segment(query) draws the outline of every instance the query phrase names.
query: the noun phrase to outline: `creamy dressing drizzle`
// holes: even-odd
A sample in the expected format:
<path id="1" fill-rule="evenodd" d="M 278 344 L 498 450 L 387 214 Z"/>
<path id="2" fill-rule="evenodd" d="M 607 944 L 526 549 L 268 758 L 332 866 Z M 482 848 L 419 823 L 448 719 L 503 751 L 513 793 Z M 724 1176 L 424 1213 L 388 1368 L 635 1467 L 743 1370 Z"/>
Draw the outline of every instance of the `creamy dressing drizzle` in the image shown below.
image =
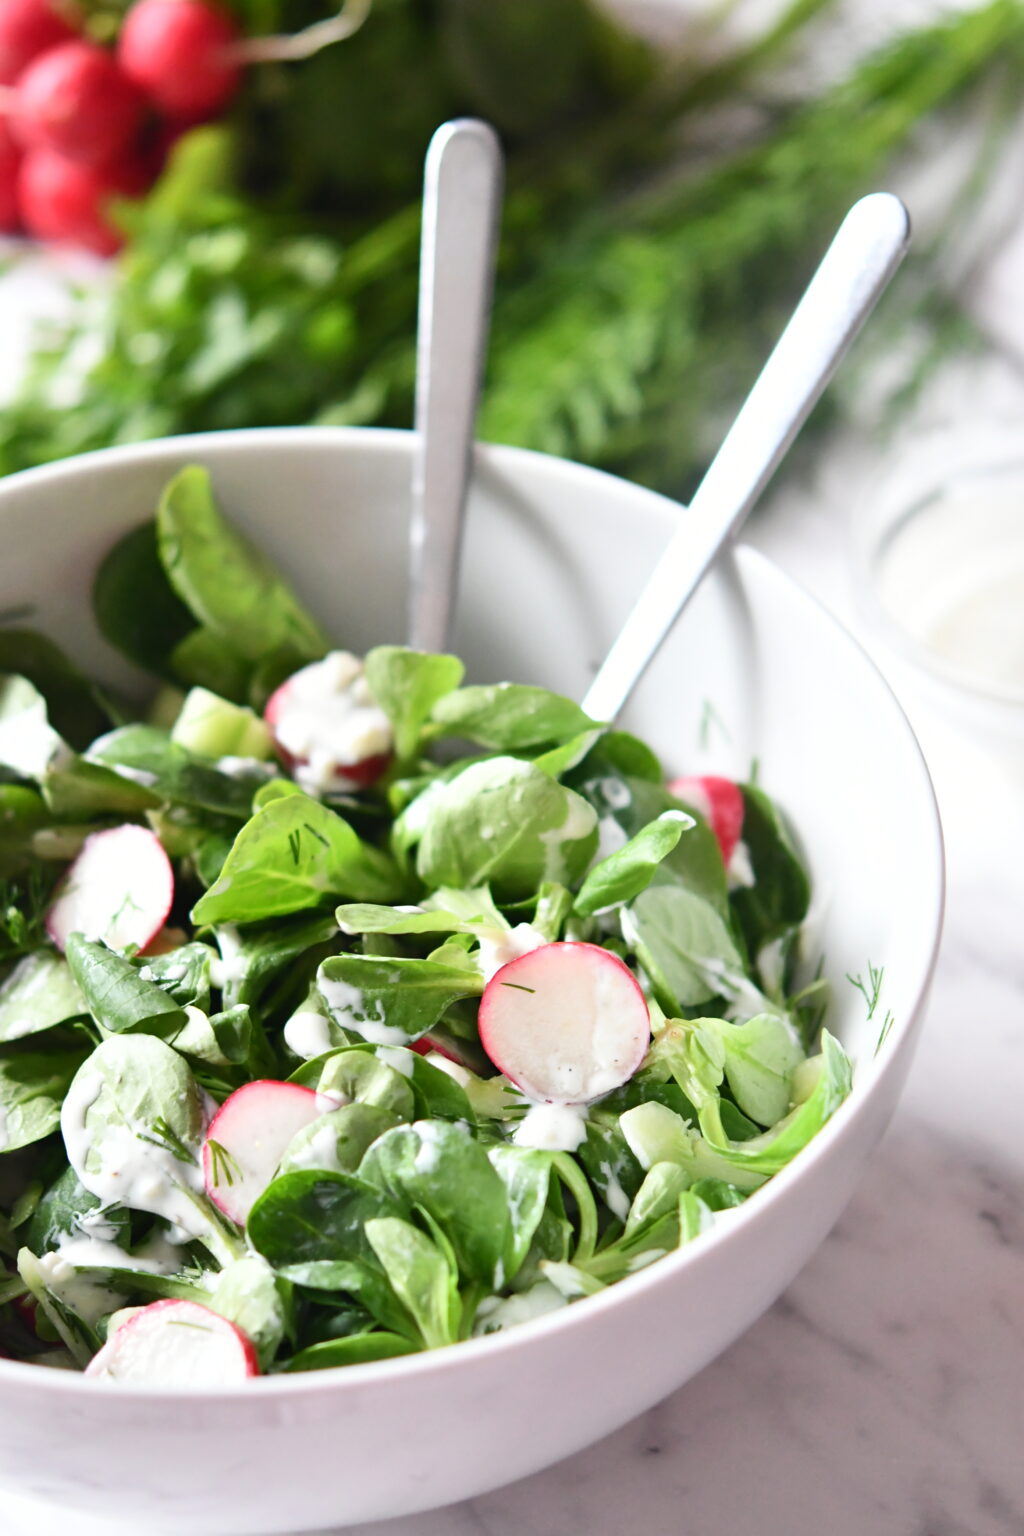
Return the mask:
<path id="1" fill-rule="evenodd" d="M 96 1139 L 88 1121 L 88 1113 L 106 1085 L 102 1076 L 85 1065 L 75 1077 L 64 1101 L 61 1116 L 61 1127 L 68 1158 L 84 1187 L 105 1205 L 118 1204 L 162 1217 L 189 1236 L 202 1238 L 210 1232 L 210 1222 L 193 1197 L 204 1197 L 204 1182 L 198 1161 L 184 1163 L 169 1150 L 143 1138 L 151 1134 L 149 1126 L 103 1125 L 101 1138 Z"/>
<path id="2" fill-rule="evenodd" d="M 295 1056 L 308 1060 L 324 1054 L 331 1050 L 333 1043 L 330 1028 L 330 1021 L 322 1015 L 310 1010 L 300 1010 L 285 1023 L 283 1034 L 285 1043 Z"/>
<path id="3" fill-rule="evenodd" d="M 587 1105 L 583 1104 L 536 1103 L 532 1105 L 513 1133 L 513 1141 L 517 1146 L 542 1150 L 573 1152 L 586 1138 Z"/>
<path id="4" fill-rule="evenodd" d="M 371 697 L 360 660 L 348 652 L 336 651 L 295 673 L 285 688 L 274 729 L 278 744 L 295 759 L 295 778 L 302 788 L 319 794 L 330 790 L 345 778 L 345 771 L 368 758 L 389 753 L 393 739 L 390 721 Z"/>
<path id="5" fill-rule="evenodd" d="M 376 1054 L 379 1060 L 404 1077 L 412 1078 L 414 1070 L 414 1061 L 412 1053 L 408 1049 L 385 1045 L 377 1047 Z"/>
<path id="6" fill-rule="evenodd" d="M 478 963 L 485 982 L 489 981 L 502 967 L 521 956 L 545 945 L 548 941 L 538 930 L 528 923 L 521 923 L 508 930 L 501 930 L 490 928 L 480 931 Z"/>
<path id="7" fill-rule="evenodd" d="M 398 1046 L 407 1045 L 409 1037 L 402 1029 L 387 1024 L 381 1000 L 376 999 L 371 1013 L 367 1007 L 365 995 L 361 989 L 340 979 L 331 979 L 321 976 L 318 980 L 318 989 L 326 1004 L 341 1026 L 359 1033 L 366 1040 L 373 1045 Z"/>
<path id="8" fill-rule="evenodd" d="M 539 832 L 537 836 L 545 850 L 544 879 L 557 879 L 565 872 L 564 843 L 580 841 L 590 835 L 598 825 L 598 819 L 593 807 L 579 796 L 574 795 L 567 803 L 567 812 L 565 820 L 560 826 Z"/>

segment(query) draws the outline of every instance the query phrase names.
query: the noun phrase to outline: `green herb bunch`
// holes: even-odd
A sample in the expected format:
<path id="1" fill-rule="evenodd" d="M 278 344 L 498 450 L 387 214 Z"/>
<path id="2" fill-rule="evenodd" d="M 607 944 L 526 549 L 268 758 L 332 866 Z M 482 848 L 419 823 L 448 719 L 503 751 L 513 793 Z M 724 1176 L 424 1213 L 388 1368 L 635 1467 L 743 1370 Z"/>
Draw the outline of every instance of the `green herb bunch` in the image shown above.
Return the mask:
<path id="1" fill-rule="evenodd" d="M 593 462 L 672 491 L 683 491 L 749 383 L 848 204 L 880 182 L 921 123 L 972 90 L 1011 81 L 1024 49 L 1024 10 L 1018 0 L 1000 0 L 899 38 L 810 103 L 765 95 L 770 70 L 791 38 L 812 26 L 828 0 L 795 0 L 775 27 L 743 52 L 709 65 L 694 55 L 662 65 L 582 0 L 497 5 L 478 0 L 380 0 L 359 35 L 290 72 L 284 67 L 254 73 L 233 121 L 186 136 L 156 192 L 123 216 L 132 236 L 106 305 L 84 298 L 69 323 L 41 338 L 24 389 L 3 414 L 0 468 L 9 471 L 79 451 L 166 433 L 309 422 L 406 425 L 411 421 L 421 161 L 429 133 L 445 116 L 476 111 L 495 119 L 507 144 L 509 174 L 492 350 L 480 435 Z M 695 135 L 721 103 L 755 106 L 760 129 L 742 145 L 697 151 Z M 243 12 L 252 29 L 273 30 L 284 7 L 251 3 Z M 900 284 L 906 294 L 932 291 L 927 268 Z M 289 27 L 323 11 L 289 6 Z"/>

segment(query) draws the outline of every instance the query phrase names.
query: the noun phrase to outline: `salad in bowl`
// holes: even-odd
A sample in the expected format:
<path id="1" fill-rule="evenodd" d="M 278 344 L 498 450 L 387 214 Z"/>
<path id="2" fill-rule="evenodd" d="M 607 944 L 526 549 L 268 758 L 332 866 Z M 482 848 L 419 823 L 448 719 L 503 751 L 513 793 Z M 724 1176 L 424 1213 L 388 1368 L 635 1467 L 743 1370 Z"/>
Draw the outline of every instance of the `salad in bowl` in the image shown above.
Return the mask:
<path id="1" fill-rule="evenodd" d="M 589 718 L 569 696 L 523 683 L 467 684 L 460 659 L 380 644 L 357 656 L 324 631 L 274 565 L 221 511 L 208 470 L 189 463 L 166 481 L 156 511 L 105 549 L 91 591 L 102 636 L 152 679 L 131 705 L 34 629 L 0 630 L 0 848 L 5 886 L 0 953 L 0 1348 L 7 1357 L 145 1387 L 228 1388 L 254 1377 L 366 1364 L 486 1336 L 591 1298 L 729 1222 L 823 1127 L 851 1090 L 851 1060 L 823 1023 L 827 989 L 801 939 L 812 891 L 791 825 L 751 769 L 744 782 L 662 761 L 641 738 Z"/>

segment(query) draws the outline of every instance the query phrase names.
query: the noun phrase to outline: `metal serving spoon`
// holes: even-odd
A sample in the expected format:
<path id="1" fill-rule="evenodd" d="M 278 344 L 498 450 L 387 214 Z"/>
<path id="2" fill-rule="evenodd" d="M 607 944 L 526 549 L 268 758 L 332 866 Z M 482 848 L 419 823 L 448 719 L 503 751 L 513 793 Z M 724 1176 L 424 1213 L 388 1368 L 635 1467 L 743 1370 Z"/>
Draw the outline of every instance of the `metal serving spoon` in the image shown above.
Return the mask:
<path id="1" fill-rule="evenodd" d="M 447 646 L 458 575 L 462 530 L 479 391 L 487 341 L 503 176 L 502 154 L 496 134 L 485 122 L 462 118 L 443 125 L 432 137 L 425 163 L 419 299 L 415 417 L 416 445 L 413 473 L 413 506 L 408 634 L 411 648 L 439 653 Z"/>
<path id="2" fill-rule="evenodd" d="M 904 255 L 910 236 L 910 220 L 904 205 L 893 195 L 878 192 L 861 199 L 848 213 L 688 507 L 681 511 L 678 527 L 583 700 L 583 708 L 594 720 L 611 721 L 617 716 L 721 548 L 736 533 L 764 489 Z"/>

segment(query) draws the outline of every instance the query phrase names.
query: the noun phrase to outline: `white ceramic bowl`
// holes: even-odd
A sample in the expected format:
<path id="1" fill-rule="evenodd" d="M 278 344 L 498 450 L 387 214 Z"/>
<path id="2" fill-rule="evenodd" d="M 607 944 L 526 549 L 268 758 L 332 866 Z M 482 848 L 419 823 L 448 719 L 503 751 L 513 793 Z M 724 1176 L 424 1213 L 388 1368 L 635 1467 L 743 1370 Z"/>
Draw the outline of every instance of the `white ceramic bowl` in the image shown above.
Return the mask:
<path id="1" fill-rule="evenodd" d="M 848 636 L 766 560 L 742 548 L 704 584 L 622 719 L 651 741 L 670 770 L 748 773 L 756 757 L 762 782 L 794 816 L 813 868 L 825 965 L 835 989 L 829 1023 L 858 1061 L 854 1092 L 806 1152 L 715 1232 L 600 1295 L 501 1335 L 406 1359 L 262 1381 L 215 1395 L 117 1389 L 66 1373 L 0 1362 L 0 1484 L 148 1532 L 271 1533 L 397 1516 L 473 1495 L 533 1472 L 608 1433 L 682 1384 L 747 1328 L 791 1280 L 835 1221 L 892 1112 L 910 1060 L 940 933 L 943 876 L 940 831 L 928 776 L 905 718 L 879 676 Z M 133 678 L 95 632 L 88 595 L 96 564 L 118 535 L 150 514 L 168 474 L 189 461 L 209 465 L 224 508 L 278 560 L 337 639 L 354 650 L 404 638 L 406 544 L 411 438 L 403 433 L 305 429 L 244 432 L 115 449 L 0 481 L 0 612 L 32 602 L 36 625 L 65 645 L 85 668 L 123 686 Z M 456 641 L 474 679 L 538 681 L 579 698 L 666 542 L 681 508 L 664 498 L 589 469 L 519 451 L 486 447 L 477 458 Z M 845 977 L 884 966 L 883 1005 L 895 1021 L 876 1055 L 880 1027 Z"/>

